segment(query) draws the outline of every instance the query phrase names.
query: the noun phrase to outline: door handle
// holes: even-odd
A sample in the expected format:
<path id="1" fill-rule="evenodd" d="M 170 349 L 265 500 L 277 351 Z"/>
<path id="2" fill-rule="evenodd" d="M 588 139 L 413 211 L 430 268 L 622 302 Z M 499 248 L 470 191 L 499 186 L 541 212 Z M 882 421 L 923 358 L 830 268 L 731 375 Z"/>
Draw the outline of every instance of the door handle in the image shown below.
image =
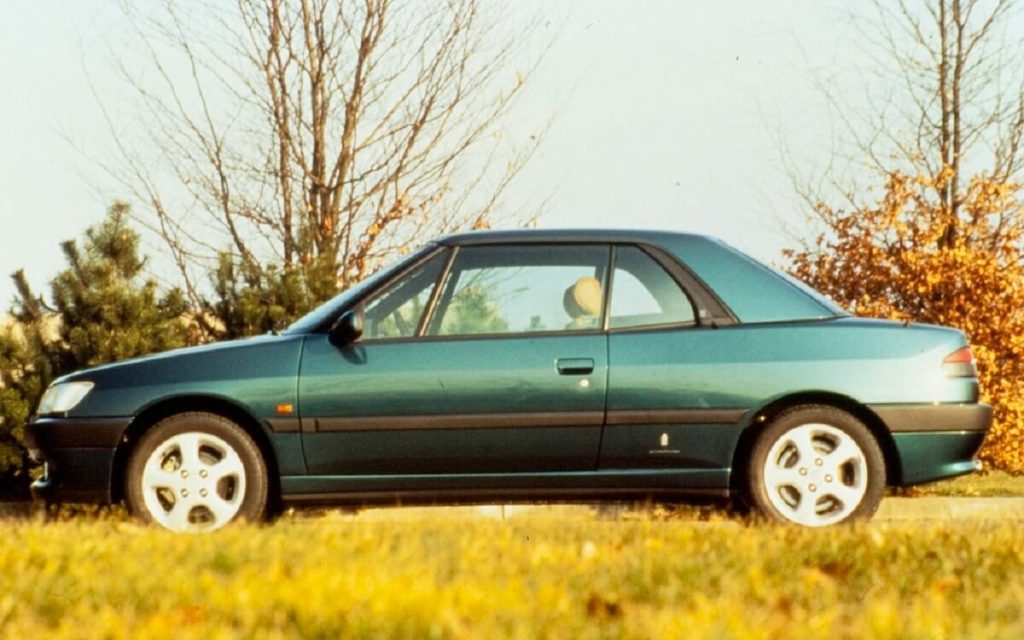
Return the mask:
<path id="1" fill-rule="evenodd" d="M 560 358 L 556 360 L 556 369 L 560 375 L 582 375 L 591 374 L 596 364 L 592 358 Z"/>

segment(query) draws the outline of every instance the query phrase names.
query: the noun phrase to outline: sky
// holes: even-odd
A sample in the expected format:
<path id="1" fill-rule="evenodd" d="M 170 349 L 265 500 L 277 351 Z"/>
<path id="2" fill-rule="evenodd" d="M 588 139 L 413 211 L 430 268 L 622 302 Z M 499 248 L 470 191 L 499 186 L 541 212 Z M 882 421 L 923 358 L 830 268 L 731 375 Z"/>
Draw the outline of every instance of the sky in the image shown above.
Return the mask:
<path id="1" fill-rule="evenodd" d="M 804 230 L 807 213 L 794 193 L 783 152 L 810 174 L 829 163 L 835 123 L 820 89 L 821 82 L 844 82 L 856 77 L 863 47 L 841 3 L 828 0 L 718 1 L 518 0 L 512 12 L 540 18 L 538 42 L 554 42 L 510 117 L 512 128 L 558 115 L 537 154 L 508 195 L 513 204 L 543 195 L 552 196 L 538 224 L 545 227 L 624 227 L 696 231 L 715 235 L 767 262 L 779 263 L 781 248 L 793 245 Z M 0 310 L 6 309 L 15 289 L 7 275 L 23 267 L 38 290 L 65 265 L 58 245 L 100 221 L 110 201 L 129 195 L 108 188 L 98 164 L 110 150 L 104 118 L 90 86 L 102 86 L 115 113 L 121 98 L 109 57 L 122 33 L 114 3 L 102 0 L 48 0 L 6 4 L 0 27 L 0 253 Z"/>

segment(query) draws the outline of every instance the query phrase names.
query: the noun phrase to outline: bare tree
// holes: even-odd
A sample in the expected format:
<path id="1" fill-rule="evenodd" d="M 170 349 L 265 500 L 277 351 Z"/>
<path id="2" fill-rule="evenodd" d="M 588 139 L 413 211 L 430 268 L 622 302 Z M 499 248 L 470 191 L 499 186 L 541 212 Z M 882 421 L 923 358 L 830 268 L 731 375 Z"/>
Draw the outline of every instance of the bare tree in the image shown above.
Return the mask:
<path id="1" fill-rule="evenodd" d="M 834 92 L 828 94 L 844 125 L 851 162 L 865 162 L 886 187 L 877 201 L 837 180 L 828 191 L 803 190 L 824 231 L 803 239 L 801 248 L 784 251 L 794 273 L 859 314 L 954 325 L 966 333 L 977 356 L 982 396 L 994 406 L 994 425 L 981 456 L 1007 471 L 1024 472 L 1024 380 L 1024 354 L 1019 337 L 1024 323 L 1024 309 L 1014 296 L 1024 296 L 1024 210 L 1019 193 L 1024 125 L 1024 48 L 1008 27 L 1022 22 L 1013 0 L 876 0 L 874 20 L 860 28 L 877 75 L 867 86 L 866 99 L 850 101 Z M 837 190 L 848 198 L 841 207 L 828 204 Z"/>
<path id="2" fill-rule="evenodd" d="M 849 16 L 858 27 L 866 63 L 865 82 L 852 92 L 839 89 L 835 83 L 821 82 L 821 87 L 840 123 L 836 158 L 825 179 L 808 180 L 797 177 L 794 181 L 802 197 L 814 208 L 829 192 L 842 194 L 856 207 L 857 192 L 848 175 L 834 172 L 837 167 L 866 166 L 878 177 L 895 170 L 929 177 L 939 209 L 950 219 L 940 243 L 948 247 L 955 236 L 970 174 L 1005 183 L 1019 176 L 1024 164 L 1024 45 L 1008 31 L 1022 20 L 1016 0 L 874 0 L 871 16 L 860 13 Z"/>
<path id="3" fill-rule="evenodd" d="M 272 263 L 284 271 L 301 270 L 314 303 L 366 276 L 386 257 L 441 232 L 468 227 L 486 227 L 498 212 L 499 198 L 530 157 L 544 131 L 538 131 L 516 145 L 503 140 L 502 122 L 541 55 L 523 59 L 524 32 L 511 30 L 477 0 L 422 2 L 411 0 L 239 0 L 234 6 L 217 2 L 166 0 L 156 14 L 128 1 L 123 5 L 141 48 L 121 62 L 122 73 L 143 105 L 146 140 L 133 139 L 109 119 L 126 165 L 112 172 L 145 203 L 151 215 L 141 220 L 164 239 L 194 301 L 202 299 L 202 273 L 209 273 L 225 249 L 244 268 L 259 270 Z"/>

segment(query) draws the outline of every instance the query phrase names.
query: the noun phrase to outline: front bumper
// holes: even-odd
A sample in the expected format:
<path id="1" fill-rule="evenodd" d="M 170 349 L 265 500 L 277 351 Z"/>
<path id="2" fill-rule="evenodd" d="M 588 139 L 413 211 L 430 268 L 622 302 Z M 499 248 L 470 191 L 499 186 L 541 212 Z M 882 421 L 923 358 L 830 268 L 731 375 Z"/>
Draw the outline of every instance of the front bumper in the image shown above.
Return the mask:
<path id="1" fill-rule="evenodd" d="M 992 423 L 992 408 L 984 403 L 965 404 L 899 405 L 879 405 L 869 407 L 886 425 L 891 433 L 899 466 L 898 471 L 890 476 L 890 482 L 902 486 L 917 484 L 968 474 L 978 469 L 977 454 Z"/>
<path id="2" fill-rule="evenodd" d="M 26 426 L 25 437 L 31 459 L 45 463 L 44 476 L 33 483 L 32 492 L 36 499 L 52 502 L 110 503 L 112 499 L 114 464 L 116 450 L 132 418 L 79 419 L 47 417 L 35 419 Z"/>

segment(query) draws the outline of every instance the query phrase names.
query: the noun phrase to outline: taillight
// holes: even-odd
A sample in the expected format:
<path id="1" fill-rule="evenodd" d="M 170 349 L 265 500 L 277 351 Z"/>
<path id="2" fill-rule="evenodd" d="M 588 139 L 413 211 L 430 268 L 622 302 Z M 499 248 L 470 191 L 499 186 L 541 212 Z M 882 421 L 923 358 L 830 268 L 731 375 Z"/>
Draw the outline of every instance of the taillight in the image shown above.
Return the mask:
<path id="1" fill-rule="evenodd" d="M 969 347 L 965 346 L 951 353 L 944 358 L 942 366 L 944 374 L 948 377 L 977 377 L 977 371 L 973 355 Z"/>

